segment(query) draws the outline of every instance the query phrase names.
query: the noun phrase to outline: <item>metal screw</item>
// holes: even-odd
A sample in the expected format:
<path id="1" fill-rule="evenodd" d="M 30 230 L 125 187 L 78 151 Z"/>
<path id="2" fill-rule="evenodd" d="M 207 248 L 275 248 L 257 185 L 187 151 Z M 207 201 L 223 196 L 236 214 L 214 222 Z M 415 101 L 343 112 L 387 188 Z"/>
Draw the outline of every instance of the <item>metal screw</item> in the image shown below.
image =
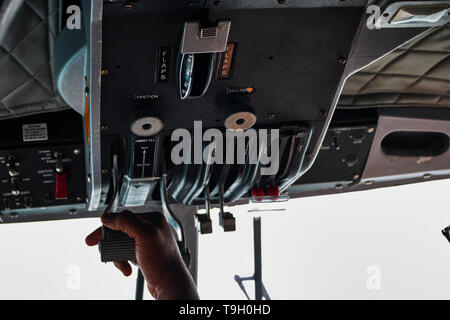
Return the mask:
<path id="1" fill-rule="evenodd" d="M 368 133 L 372 133 L 374 130 L 374 128 L 368 128 L 367 131 Z"/>
<path id="2" fill-rule="evenodd" d="M 133 4 L 129 3 L 127 3 L 123 6 L 127 9 L 129 9 L 133 8 Z"/>
<path id="3" fill-rule="evenodd" d="M 358 180 L 360 178 L 359 174 L 355 174 L 353 177 L 354 180 Z"/>
<path id="4" fill-rule="evenodd" d="M 338 184 L 334 187 L 338 190 L 340 190 L 344 187 L 343 186 L 342 184 Z"/>
<path id="5" fill-rule="evenodd" d="M 90 173 L 89 175 L 88 173 L 87 178 L 88 183 L 91 183 L 92 181 L 92 177 Z"/>
<path id="6" fill-rule="evenodd" d="M 371 180 L 368 181 L 366 181 L 365 184 L 367 186 L 369 186 L 373 184 L 375 182 Z"/>
<path id="7" fill-rule="evenodd" d="M 269 113 L 268 115 L 268 119 L 271 120 L 275 119 L 276 115 L 273 113 Z"/>
<path id="8" fill-rule="evenodd" d="M 16 212 L 11 212 L 10 215 L 11 218 L 17 218 L 18 217 L 18 213 Z"/>
<path id="9" fill-rule="evenodd" d="M 102 69 L 101 71 L 101 75 L 104 76 L 108 75 L 109 74 L 109 70 L 107 69 Z"/>
<path id="10" fill-rule="evenodd" d="M 79 212 L 77 210 L 72 208 L 72 209 L 69 210 L 69 215 L 75 215 Z"/>
<path id="11" fill-rule="evenodd" d="M 430 179 L 431 178 L 431 174 L 424 174 L 423 177 L 425 179 Z"/>
<path id="12" fill-rule="evenodd" d="M 107 174 L 108 173 L 108 169 L 102 169 L 101 172 L 103 174 Z"/>
<path id="13" fill-rule="evenodd" d="M 103 131 L 104 132 L 109 130 L 109 127 L 105 125 L 103 126 L 101 126 L 101 131 Z"/>
<path id="14" fill-rule="evenodd" d="M 76 155 L 80 155 L 81 154 L 81 150 L 77 148 L 73 150 L 73 153 Z"/>
<path id="15" fill-rule="evenodd" d="M 342 57 L 340 58 L 339 58 L 338 62 L 341 64 L 345 64 L 347 62 L 346 58 Z"/>

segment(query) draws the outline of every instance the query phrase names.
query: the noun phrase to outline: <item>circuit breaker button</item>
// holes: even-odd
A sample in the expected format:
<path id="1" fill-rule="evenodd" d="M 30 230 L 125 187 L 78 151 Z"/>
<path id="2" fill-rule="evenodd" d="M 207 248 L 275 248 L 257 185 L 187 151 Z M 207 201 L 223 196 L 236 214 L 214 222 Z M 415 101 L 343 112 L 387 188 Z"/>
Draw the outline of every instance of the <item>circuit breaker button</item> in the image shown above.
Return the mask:
<path id="1" fill-rule="evenodd" d="M 64 172 L 62 173 L 56 173 L 55 178 L 55 199 L 59 200 L 63 199 L 67 199 L 67 194 L 66 177 L 66 173 Z"/>

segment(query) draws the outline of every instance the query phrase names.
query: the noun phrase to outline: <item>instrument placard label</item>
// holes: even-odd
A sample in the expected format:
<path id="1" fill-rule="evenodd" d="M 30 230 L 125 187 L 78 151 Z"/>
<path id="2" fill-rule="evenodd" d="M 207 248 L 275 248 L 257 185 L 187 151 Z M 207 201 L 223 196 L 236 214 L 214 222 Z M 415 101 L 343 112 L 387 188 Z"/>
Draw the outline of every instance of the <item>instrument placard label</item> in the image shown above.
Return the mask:
<path id="1" fill-rule="evenodd" d="M 48 135 L 47 124 L 45 123 L 40 123 L 36 124 L 27 124 L 22 126 L 23 137 L 23 141 L 25 142 L 40 141 L 47 141 L 48 139 Z"/>
<path id="2" fill-rule="evenodd" d="M 169 47 L 163 47 L 159 49 L 158 73 L 157 77 L 157 81 L 161 83 L 165 83 L 169 81 L 170 62 L 171 48 Z"/>

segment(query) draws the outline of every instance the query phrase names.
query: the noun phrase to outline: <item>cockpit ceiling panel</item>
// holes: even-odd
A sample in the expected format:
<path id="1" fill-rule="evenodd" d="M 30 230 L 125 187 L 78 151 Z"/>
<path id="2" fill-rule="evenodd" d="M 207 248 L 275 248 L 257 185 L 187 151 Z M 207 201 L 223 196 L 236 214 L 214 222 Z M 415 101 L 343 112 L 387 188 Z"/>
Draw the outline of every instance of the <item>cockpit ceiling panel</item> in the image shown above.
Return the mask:
<path id="1" fill-rule="evenodd" d="M 340 109 L 383 107 L 450 107 L 450 23 L 440 27 L 433 28 L 413 40 L 406 43 L 385 56 L 369 65 L 353 75 L 347 80 L 338 104 Z"/>

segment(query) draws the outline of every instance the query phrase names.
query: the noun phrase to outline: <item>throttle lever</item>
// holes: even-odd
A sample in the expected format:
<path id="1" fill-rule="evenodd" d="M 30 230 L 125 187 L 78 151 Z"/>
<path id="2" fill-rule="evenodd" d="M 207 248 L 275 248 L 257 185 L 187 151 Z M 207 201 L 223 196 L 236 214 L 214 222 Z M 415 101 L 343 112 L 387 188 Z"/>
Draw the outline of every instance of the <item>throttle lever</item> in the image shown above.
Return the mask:
<path id="1" fill-rule="evenodd" d="M 135 247 L 135 240 L 124 233 L 120 231 L 115 231 L 102 225 L 102 240 L 99 241 L 99 249 L 102 262 L 127 261 L 136 262 Z M 117 214 L 119 203 L 119 185 L 120 177 L 118 165 L 118 151 L 113 151 L 112 178 L 111 191 L 112 189 L 112 196 L 110 201 L 104 212 Z"/>
<path id="2" fill-rule="evenodd" d="M 102 240 L 99 241 L 99 247 L 102 262 L 125 261 L 129 261 L 136 262 L 135 247 L 135 240 L 122 232 L 112 230 L 102 225 Z M 191 257 L 189 250 L 186 244 L 184 232 L 182 225 L 171 209 L 168 203 L 167 182 L 167 174 L 163 174 L 160 186 L 162 207 L 164 216 L 175 231 L 177 243 L 184 262 L 189 269 Z M 112 195 L 111 200 L 104 212 L 117 214 L 119 201 L 119 180 L 118 157 L 117 153 L 113 153 L 112 187 Z"/>
<path id="3" fill-rule="evenodd" d="M 182 224 L 172 211 L 168 202 L 167 181 L 167 174 L 163 173 L 160 185 L 161 201 L 164 216 L 168 222 L 172 227 L 175 231 L 177 243 L 185 265 L 189 268 L 191 263 L 191 258 L 189 249 L 186 244 L 184 230 Z"/>

